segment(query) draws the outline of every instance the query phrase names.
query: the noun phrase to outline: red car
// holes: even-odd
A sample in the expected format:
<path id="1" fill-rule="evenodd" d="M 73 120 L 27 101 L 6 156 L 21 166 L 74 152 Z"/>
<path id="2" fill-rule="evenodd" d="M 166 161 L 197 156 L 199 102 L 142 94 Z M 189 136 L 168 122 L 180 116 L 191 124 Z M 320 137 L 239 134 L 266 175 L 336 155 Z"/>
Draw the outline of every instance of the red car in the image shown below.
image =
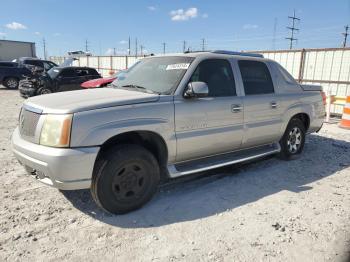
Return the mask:
<path id="1" fill-rule="evenodd" d="M 113 82 L 117 77 L 118 72 L 117 74 L 115 74 L 110 77 L 104 78 L 100 78 L 87 81 L 81 84 L 81 87 L 86 89 L 93 88 L 105 87 L 109 84 Z"/>
<path id="2" fill-rule="evenodd" d="M 127 73 L 137 65 L 140 61 L 139 59 L 139 61 L 135 62 L 132 66 L 127 69 L 118 71 L 118 72 L 111 76 L 106 78 L 100 78 L 92 80 L 87 81 L 81 84 L 81 87 L 84 88 L 88 89 L 91 88 L 96 88 L 105 87 L 109 84 L 111 83 L 118 78 L 121 79 L 125 77 L 126 73 Z"/>

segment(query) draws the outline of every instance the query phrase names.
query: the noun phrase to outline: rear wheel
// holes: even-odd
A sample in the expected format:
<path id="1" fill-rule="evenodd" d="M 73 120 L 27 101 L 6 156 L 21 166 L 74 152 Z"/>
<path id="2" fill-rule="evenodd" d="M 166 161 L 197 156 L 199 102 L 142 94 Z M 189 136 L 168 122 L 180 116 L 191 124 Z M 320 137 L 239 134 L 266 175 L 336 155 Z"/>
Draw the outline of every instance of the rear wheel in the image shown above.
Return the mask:
<path id="1" fill-rule="evenodd" d="M 96 162 L 92 181 L 91 192 L 94 199 L 100 207 L 109 212 L 116 214 L 122 214 L 139 208 L 151 199 L 157 189 L 159 183 L 160 177 L 159 165 L 153 154 L 141 146 L 135 145 L 122 145 L 105 152 Z"/>
<path id="2" fill-rule="evenodd" d="M 280 141 L 281 151 L 279 155 L 282 159 L 289 160 L 294 158 L 302 152 L 304 146 L 305 140 L 305 128 L 304 123 L 299 119 L 295 118 L 290 121 L 284 134 L 281 140 Z"/>
<path id="3" fill-rule="evenodd" d="M 4 86 L 7 88 L 12 89 L 17 89 L 19 85 L 19 80 L 13 77 L 8 77 L 10 78 L 6 78 L 4 82 Z"/>

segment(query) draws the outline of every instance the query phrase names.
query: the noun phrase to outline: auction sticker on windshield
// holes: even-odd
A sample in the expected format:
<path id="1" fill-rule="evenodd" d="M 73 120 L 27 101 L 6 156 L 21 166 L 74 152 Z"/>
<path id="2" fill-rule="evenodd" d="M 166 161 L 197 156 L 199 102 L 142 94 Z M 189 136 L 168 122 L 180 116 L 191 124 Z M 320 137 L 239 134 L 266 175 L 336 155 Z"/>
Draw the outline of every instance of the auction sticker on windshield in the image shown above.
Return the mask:
<path id="1" fill-rule="evenodd" d="M 179 63 L 177 64 L 171 64 L 166 67 L 166 70 L 187 70 L 190 64 L 191 63 Z"/>

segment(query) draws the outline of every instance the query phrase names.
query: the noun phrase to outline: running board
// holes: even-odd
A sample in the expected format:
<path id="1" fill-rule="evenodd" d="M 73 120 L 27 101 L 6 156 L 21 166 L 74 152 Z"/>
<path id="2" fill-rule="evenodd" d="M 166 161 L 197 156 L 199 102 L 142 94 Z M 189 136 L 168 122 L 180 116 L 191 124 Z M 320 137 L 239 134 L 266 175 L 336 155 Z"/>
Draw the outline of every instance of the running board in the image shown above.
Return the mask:
<path id="1" fill-rule="evenodd" d="M 189 161 L 182 162 L 170 165 L 168 165 L 169 177 L 174 178 L 191 174 L 209 170 L 242 162 L 262 157 L 280 152 L 280 147 L 279 143 L 276 143 L 263 146 L 222 154 Z"/>

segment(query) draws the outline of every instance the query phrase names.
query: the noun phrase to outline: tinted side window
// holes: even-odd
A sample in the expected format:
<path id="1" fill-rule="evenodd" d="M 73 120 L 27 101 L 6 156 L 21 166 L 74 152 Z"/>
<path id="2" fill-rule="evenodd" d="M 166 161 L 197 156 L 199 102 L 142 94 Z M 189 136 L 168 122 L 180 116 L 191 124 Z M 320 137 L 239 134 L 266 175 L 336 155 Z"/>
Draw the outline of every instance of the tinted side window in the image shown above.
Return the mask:
<path id="1" fill-rule="evenodd" d="M 245 93 L 246 95 L 265 94 L 274 93 L 274 89 L 270 73 L 265 63 L 256 61 L 242 60 L 238 62 L 241 73 L 244 86 Z"/>
<path id="2" fill-rule="evenodd" d="M 63 70 L 60 74 L 60 76 L 65 77 L 75 77 L 76 75 L 75 70 L 73 69 L 67 69 Z"/>
<path id="3" fill-rule="evenodd" d="M 88 75 L 88 70 L 86 69 L 77 69 L 76 72 L 77 76 L 84 76 Z"/>
<path id="4" fill-rule="evenodd" d="M 191 78 L 190 82 L 200 81 L 201 82 L 205 82 L 208 86 L 209 92 L 208 96 L 215 97 L 232 96 L 236 96 L 236 91 L 234 78 L 232 70 L 231 65 L 227 60 L 219 59 L 212 59 L 206 60 L 201 62 L 196 69 Z"/>
<path id="5" fill-rule="evenodd" d="M 89 75 L 99 75 L 97 71 L 94 69 L 90 69 L 89 67 L 88 72 L 89 70 Z"/>
<path id="6" fill-rule="evenodd" d="M 16 63 L 6 62 L 0 62 L 0 67 L 15 67 L 19 64 Z"/>
<path id="7" fill-rule="evenodd" d="M 42 67 L 43 69 L 43 63 L 42 61 L 32 60 L 28 60 L 24 61 L 24 64 L 31 65 L 39 67 Z"/>

